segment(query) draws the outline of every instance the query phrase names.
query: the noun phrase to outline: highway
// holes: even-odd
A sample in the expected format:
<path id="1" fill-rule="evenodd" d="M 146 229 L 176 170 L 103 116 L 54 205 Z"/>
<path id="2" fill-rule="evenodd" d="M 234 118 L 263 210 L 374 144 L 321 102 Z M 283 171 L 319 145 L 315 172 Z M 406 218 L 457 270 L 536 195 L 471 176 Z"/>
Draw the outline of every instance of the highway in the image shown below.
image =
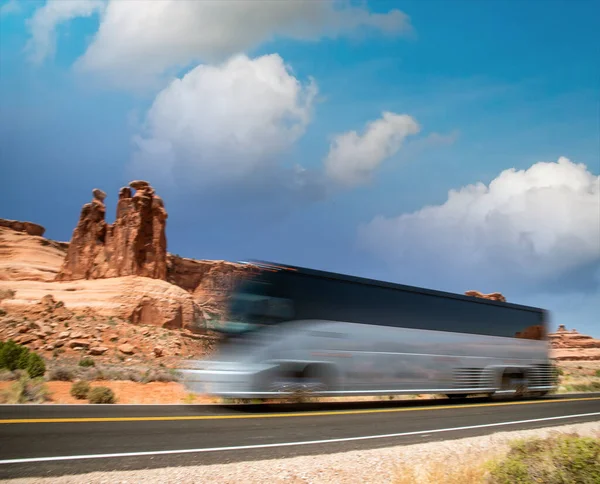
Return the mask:
<path id="1" fill-rule="evenodd" d="M 208 464 L 328 453 L 476 436 L 501 431 L 536 428 L 600 420 L 600 394 L 580 394 L 519 401 L 450 400 L 320 404 L 259 406 L 129 405 L 0 405 L 0 478 L 44 476 L 89 472 Z"/>

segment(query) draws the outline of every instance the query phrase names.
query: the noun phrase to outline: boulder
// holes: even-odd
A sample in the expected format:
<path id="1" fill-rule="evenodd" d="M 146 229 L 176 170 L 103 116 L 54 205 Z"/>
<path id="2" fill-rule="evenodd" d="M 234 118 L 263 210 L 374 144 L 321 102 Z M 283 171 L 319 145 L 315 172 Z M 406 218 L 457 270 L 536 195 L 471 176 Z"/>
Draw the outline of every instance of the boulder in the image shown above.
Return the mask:
<path id="1" fill-rule="evenodd" d="M 134 354 L 135 350 L 134 346 L 128 343 L 118 345 L 118 349 L 121 353 L 125 354 L 130 355 Z"/>
<path id="2" fill-rule="evenodd" d="M 100 356 L 102 355 L 108 351 L 108 347 L 96 346 L 90 348 L 89 352 L 91 355 Z"/>

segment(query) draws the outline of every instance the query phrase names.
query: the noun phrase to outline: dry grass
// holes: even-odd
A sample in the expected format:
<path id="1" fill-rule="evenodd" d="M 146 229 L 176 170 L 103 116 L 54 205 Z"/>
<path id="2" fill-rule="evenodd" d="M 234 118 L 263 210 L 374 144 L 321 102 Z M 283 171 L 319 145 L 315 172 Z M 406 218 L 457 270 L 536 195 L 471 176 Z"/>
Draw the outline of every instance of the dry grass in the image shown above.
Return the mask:
<path id="1" fill-rule="evenodd" d="M 516 439 L 492 449 L 484 450 L 474 447 L 463 453 L 447 453 L 444 457 L 438 455 L 424 461 L 408 462 L 401 460 L 394 468 L 393 484 L 471 484 L 496 483 L 501 484 L 517 482 L 524 484 L 539 482 L 552 483 L 580 482 L 583 484 L 600 482 L 600 431 L 582 438 L 576 433 L 567 433 L 551 431 L 543 438 Z M 542 480 L 536 479 L 542 475 Z"/>
<path id="2" fill-rule="evenodd" d="M 477 484 L 484 483 L 489 475 L 486 464 L 491 459 L 496 458 L 498 454 L 487 452 L 483 453 L 468 454 L 468 459 L 465 459 L 466 456 L 452 455 L 445 459 L 432 461 L 419 465 L 413 465 L 405 463 L 396 466 L 393 484 Z"/>
<path id="3" fill-rule="evenodd" d="M 596 361 L 587 361 L 575 362 L 572 361 L 568 362 L 558 362 L 559 374 L 559 387 L 557 393 L 563 393 L 596 392 L 600 391 L 600 362 Z"/>

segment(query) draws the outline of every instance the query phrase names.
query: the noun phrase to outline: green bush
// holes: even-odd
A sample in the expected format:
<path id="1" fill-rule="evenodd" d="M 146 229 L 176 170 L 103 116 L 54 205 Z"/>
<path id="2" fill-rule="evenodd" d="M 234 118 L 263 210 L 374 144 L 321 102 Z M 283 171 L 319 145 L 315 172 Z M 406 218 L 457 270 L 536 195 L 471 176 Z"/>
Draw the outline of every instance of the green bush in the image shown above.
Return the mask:
<path id="1" fill-rule="evenodd" d="M 596 376 L 594 377 L 600 377 L 600 369 L 598 370 L 596 370 L 594 375 Z"/>
<path id="2" fill-rule="evenodd" d="M 491 465 L 490 470 L 490 484 L 532 484 L 536 483 L 553 484 L 573 483 L 588 484 L 596 484 L 600 482 L 600 439 L 581 437 L 574 435 L 559 435 L 543 439 L 520 440 L 512 444 L 510 450 L 504 459 Z"/>
<path id="3" fill-rule="evenodd" d="M 46 366 L 44 360 L 36 353 L 29 353 L 27 363 L 26 370 L 28 374 L 31 378 L 43 377 L 46 371 Z"/>
<path id="4" fill-rule="evenodd" d="M 12 340 L 9 340 L 3 344 L 0 350 L 0 367 L 12 371 L 19 369 L 26 369 L 28 360 L 29 352 L 28 348 L 18 344 Z"/>
<path id="5" fill-rule="evenodd" d="M 100 386 L 92 389 L 88 394 L 88 401 L 93 404 L 111 404 L 116 403 L 116 398 L 114 393 L 111 389 L 107 387 Z"/>
<path id="6" fill-rule="evenodd" d="M 81 380 L 76 382 L 72 385 L 70 390 L 70 394 L 74 397 L 78 399 L 86 399 L 89 394 L 91 389 L 90 384 L 86 381 Z"/>
<path id="7" fill-rule="evenodd" d="M 85 357 L 81 359 L 80 360 L 78 364 L 78 365 L 82 367 L 91 367 L 95 366 L 95 360 L 90 357 Z"/>

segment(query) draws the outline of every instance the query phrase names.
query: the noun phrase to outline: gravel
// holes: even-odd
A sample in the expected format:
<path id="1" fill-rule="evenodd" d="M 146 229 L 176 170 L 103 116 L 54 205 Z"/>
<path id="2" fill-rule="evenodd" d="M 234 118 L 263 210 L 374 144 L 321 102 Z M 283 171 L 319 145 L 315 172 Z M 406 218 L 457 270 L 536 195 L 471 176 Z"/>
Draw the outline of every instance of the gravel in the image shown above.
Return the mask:
<path id="1" fill-rule="evenodd" d="M 545 437 L 553 432 L 572 433 L 600 438 L 600 421 L 540 429 L 507 432 L 498 432 L 487 436 L 358 451 L 316 456 L 305 456 L 283 459 L 201 466 L 179 467 L 132 471 L 98 472 L 60 477 L 13 479 L 4 482 L 16 483 L 63 484 L 96 483 L 101 484 L 126 483 L 160 484 L 167 483 L 221 483 L 225 484 L 260 483 L 302 484 L 307 483 L 393 483 L 399 476 L 399 469 L 409 466 L 418 473 L 423 467 L 438 463 L 446 468 L 464 464 L 467 458 L 474 463 L 488 458 L 500 455 L 508 449 L 508 442 L 516 438 Z"/>

